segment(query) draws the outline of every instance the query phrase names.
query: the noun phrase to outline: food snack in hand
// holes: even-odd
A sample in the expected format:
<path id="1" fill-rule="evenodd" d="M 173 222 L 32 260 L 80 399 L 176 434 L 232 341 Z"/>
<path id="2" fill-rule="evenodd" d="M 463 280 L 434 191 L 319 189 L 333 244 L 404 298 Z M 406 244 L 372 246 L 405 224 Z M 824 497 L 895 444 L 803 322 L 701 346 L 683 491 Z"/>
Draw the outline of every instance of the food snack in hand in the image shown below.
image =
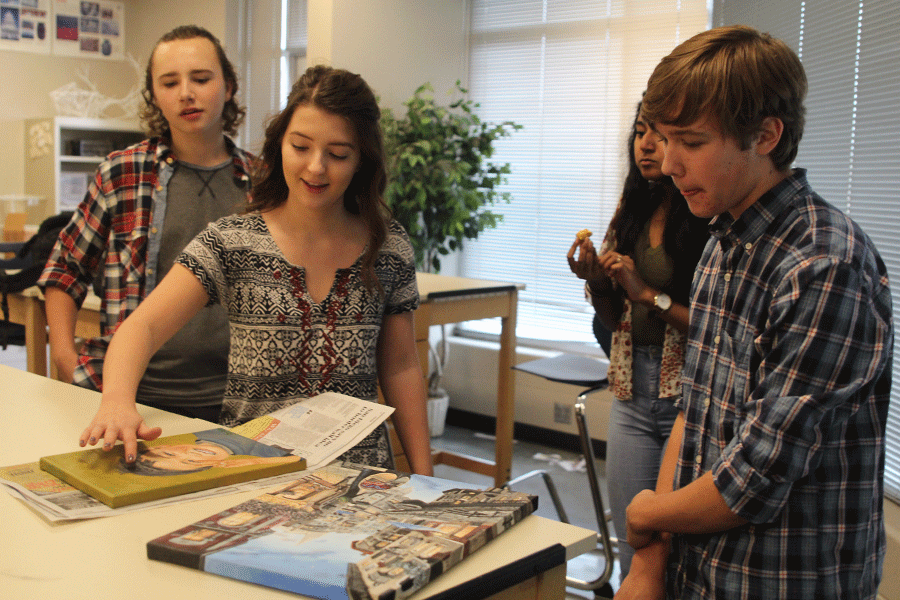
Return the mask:
<path id="1" fill-rule="evenodd" d="M 592 231 L 588 229 L 582 229 L 575 234 L 579 242 L 582 242 L 588 238 L 592 235 Z"/>

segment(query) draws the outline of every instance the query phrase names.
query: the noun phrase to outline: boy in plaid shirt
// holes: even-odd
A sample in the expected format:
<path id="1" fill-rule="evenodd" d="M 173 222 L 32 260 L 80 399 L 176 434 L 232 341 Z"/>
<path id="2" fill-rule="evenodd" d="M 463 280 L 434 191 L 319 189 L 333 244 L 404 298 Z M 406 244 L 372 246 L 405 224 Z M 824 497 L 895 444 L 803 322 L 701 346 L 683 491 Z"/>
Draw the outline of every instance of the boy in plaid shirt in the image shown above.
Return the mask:
<path id="1" fill-rule="evenodd" d="M 642 111 L 667 143 L 663 171 L 672 176 L 696 216 L 712 218 L 710 238 L 694 276 L 682 399 L 655 490 L 643 490 L 628 507 L 628 541 L 638 552 L 616 598 L 752 598 L 779 599 L 876 598 L 886 546 L 883 513 L 884 438 L 891 382 L 893 335 L 891 299 L 885 265 L 867 236 L 854 222 L 811 190 L 804 170 L 791 168 L 803 130 L 806 77 L 798 57 L 784 43 L 744 26 L 708 30 L 683 43 L 659 64 L 650 79 Z"/>

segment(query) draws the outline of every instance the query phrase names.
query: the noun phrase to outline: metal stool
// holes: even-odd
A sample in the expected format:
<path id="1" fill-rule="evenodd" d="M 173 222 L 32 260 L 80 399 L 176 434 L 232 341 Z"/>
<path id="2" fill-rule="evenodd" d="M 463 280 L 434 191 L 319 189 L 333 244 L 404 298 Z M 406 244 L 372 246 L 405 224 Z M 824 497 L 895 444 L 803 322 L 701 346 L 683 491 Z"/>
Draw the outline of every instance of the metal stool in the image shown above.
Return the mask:
<path id="1" fill-rule="evenodd" d="M 554 357 L 538 359 L 515 365 L 514 369 L 542 377 L 550 381 L 580 386 L 586 389 L 578 394 L 574 406 L 575 419 L 577 424 L 598 526 L 598 549 L 605 558 L 604 571 L 595 579 L 589 582 L 567 576 L 567 585 L 579 589 L 608 592 L 614 562 L 614 546 L 617 540 L 610 535 L 608 525 L 609 515 L 604 506 L 600 491 L 595 465 L 595 457 L 585 415 L 585 402 L 587 395 L 608 388 L 607 374 L 608 362 L 594 359 L 585 356 L 569 354 L 562 354 Z M 540 475 L 545 481 L 561 521 L 568 523 L 567 517 L 548 473 L 542 470 L 535 470 L 513 479 L 506 485 L 512 485 L 525 479 Z"/>

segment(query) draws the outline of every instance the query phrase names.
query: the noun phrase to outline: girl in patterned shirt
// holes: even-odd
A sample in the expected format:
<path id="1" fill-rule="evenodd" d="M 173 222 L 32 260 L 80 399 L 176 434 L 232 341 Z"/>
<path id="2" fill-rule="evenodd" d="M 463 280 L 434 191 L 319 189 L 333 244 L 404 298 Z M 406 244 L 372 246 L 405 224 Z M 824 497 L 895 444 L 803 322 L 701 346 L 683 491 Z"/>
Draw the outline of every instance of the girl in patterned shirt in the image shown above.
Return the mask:
<path id="1" fill-rule="evenodd" d="M 231 332 L 228 379 L 221 423 L 232 426 L 322 392 L 338 392 L 376 401 L 379 387 L 387 403 L 396 409 L 392 418 L 413 473 L 432 474 L 423 377 L 415 348 L 412 311 L 419 305 L 413 251 L 403 227 L 391 219 L 382 197 L 386 183 L 385 160 L 376 98 L 361 76 L 320 65 L 307 70 L 294 86 L 285 109 L 268 123 L 259 171 L 254 176 L 253 199 L 247 213 L 218 220 L 188 245 L 168 275 L 115 334 L 107 356 L 107 373 L 100 410 L 80 437 L 81 446 L 102 441 L 105 449 L 122 439 L 127 460 L 134 460 L 137 439 L 156 439 L 162 430 L 149 426 L 135 409 L 134 392 L 149 355 L 203 306 L 216 301 L 226 306 Z M 377 430 L 344 458 L 378 466 L 393 466 L 384 430 Z"/>

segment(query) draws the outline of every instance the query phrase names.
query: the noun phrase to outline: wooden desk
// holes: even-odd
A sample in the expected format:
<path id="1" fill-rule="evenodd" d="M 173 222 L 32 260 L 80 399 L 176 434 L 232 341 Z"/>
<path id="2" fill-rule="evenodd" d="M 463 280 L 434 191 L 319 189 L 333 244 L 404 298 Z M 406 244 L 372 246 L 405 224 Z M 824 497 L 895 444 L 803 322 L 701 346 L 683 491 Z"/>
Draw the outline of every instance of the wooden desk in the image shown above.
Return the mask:
<path id="1" fill-rule="evenodd" d="M 51 523 L 6 492 L 0 491 L 0 525 L 0 589 L 4 598 L 65 598 L 69 600 L 91 599 L 106 595 L 135 595 L 172 599 L 197 600 L 228 598 L 304 598 L 296 595 L 145 558 L 147 541 L 263 493 L 259 490 L 101 518 L 74 522 Z M 39 456 L 77 450 L 77 436 L 99 405 L 100 394 L 5 366 L 0 366 L 0 385 L 5 390 L 0 407 L 9 426 L 0 445 L 0 465 L 7 466 L 37 461 Z M 423 600 L 452 589 L 448 597 L 480 597 L 456 591 L 481 576 L 496 580 L 496 569 L 561 543 L 567 560 L 592 549 L 597 541 L 595 532 L 532 515 L 412 596 L 410 600 Z M 491 598 L 495 600 L 564 599 L 565 564 L 513 585 Z M 163 427 L 165 435 L 196 431 L 208 427 L 209 423 L 153 409 L 145 409 L 152 422 Z"/>
<path id="2" fill-rule="evenodd" d="M 43 375 L 47 374 L 47 353 L 48 339 L 44 306 L 43 300 L 37 288 L 30 288 L 21 293 L 8 294 L 7 298 L 9 307 L 9 322 L 23 325 L 25 329 L 27 368 L 29 372 Z"/>
<path id="3" fill-rule="evenodd" d="M 417 274 L 421 303 L 415 314 L 416 341 L 423 372 L 427 378 L 429 371 L 428 335 L 430 326 L 489 318 L 501 318 L 501 332 L 497 381 L 496 440 L 495 461 L 488 461 L 451 452 L 436 452 L 433 457 L 435 464 L 444 464 L 480 473 L 494 478 L 495 485 L 502 485 L 511 478 L 512 451 L 515 394 L 513 372 L 518 291 L 525 285 L 422 273 Z M 10 295 L 10 321 L 25 324 L 28 368 L 31 373 L 48 374 L 46 318 L 42 295 L 37 288 L 31 288 L 19 294 Z M 101 318 L 99 298 L 90 294 L 79 311 L 76 326 L 76 336 L 87 338 L 99 335 Z M 50 375 L 55 378 L 55 368 L 50 364 Z"/>
<path id="4" fill-rule="evenodd" d="M 48 372 L 47 352 L 48 344 L 47 321 L 43 295 L 36 286 L 19 293 L 8 295 L 11 322 L 24 325 L 27 357 L 27 368 L 29 372 L 41 375 L 49 375 L 56 379 L 56 367 L 51 364 Z M 100 298 L 90 293 L 85 300 L 76 320 L 75 336 L 82 338 L 91 338 L 100 335 L 101 327 Z"/>
<path id="5" fill-rule="evenodd" d="M 493 477 L 496 486 L 504 485 L 511 477 L 515 390 L 512 370 L 516 345 L 515 333 L 516 327 L 518 292 L 525 285 L 424 273 L 417 274 L 421 303 L 415 314 L 415 326 L 418 350 L 423 372 L 427 376 L 429 372 L 428 332 L 431 325 L 440 325 L 487 318 L 501 318 L 501 329 L 497 381 L 495 461 L 490 461 L 446 451 L 433 453 L 434 464 L 445 464 Z"/>

